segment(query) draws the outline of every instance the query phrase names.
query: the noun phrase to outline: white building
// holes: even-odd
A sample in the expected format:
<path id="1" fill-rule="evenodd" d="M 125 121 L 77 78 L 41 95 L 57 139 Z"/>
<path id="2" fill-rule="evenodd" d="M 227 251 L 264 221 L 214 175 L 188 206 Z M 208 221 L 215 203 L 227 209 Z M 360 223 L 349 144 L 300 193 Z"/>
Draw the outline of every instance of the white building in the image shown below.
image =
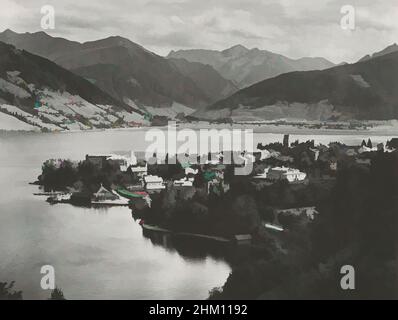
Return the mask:
<path id="1" fill-rule="evenodd" d="M 143 166 L 135 165 L 130 167 L 130 170 L 134 173 L 138 174 L 139 176 L 143 176 L 147 175 L 148 168 L 147 167 L 147 163 L 145 163 L 145 166 Z"/>
<path id="2" fill-rule="evenodd" d="M 265 168 L 263 172 L 263 173 L 258 174 L 253 177 L 256 179 L 267 179 L 267 176 L 270 168 Z"/>
<path id="3" fill-rule="evenodd" d="M 194 178 L 183 178 L 179 180 L 176 180 L 173 182 L 174 186 L 187 187 L 191 187 L 193 186 Z"/>
<path id="4" fill-rule="evenodd" d="M 147 164 L 145 161 L 145 165 L 139 165 L 138 162 L 137 158 L 135 155 L 134 151 L 131 151 L 130 159 L 128 159 L 128 165 L 130 168 L 131 172 L 135 173 L 142 177 L 142 176 L 147 175 L 148 167 L 147 169 Z"/>
<path id="5" fill-rule="evenodd" d="M 198 174 L 199 170 L 198 169 L 194 169 L 190 167 L 186 167 L 185 170 L 185 175 L 189 175 L 190 174 L 194 175 Z"/>
<path id="6" fill-rule="evenodd" d="M 258 149 L 255 151 L 261 153 L 260 160 L 260 161 L 263 160 L 271 158 L 271 152 L 265 149 L 266 150 L 260 150 Z"/>
<path id="7" fill-rule="evenodd" d="M 275 181 L 280 180 L 286 180 L 290 182 L 303 181 L 306 177 L 306 173 L 304 173 L 298 170 L 299 169 L 294 169 L 286 167 L 276 167 L 269 169 L 269 170 L 267 174 L 267 179 Z"/>
<path id="8" fill-rule="evenodd" d="M 144 185 L 147 191 L 148 190 L 160 190 L 165 189 L 165 186 L 162 178 L 158 176 L 149 175 L 145 175 L 147 176 L 144 176 Z"/>
<path id="9" fill-rule="evenodd" d="M 359 155 L 360 154 L 367 152 L 375 152 L 379 150 L 377 149 L 379 148 L 375 147 L 370 148 L 366 146 L 362 146 L 358 151 Z"/>
<path id="10" fill-rule="evenodd" d="M 107 156 L 107 160 L 111 160 L 117 162 L 120 166 L 120 170 L 123 171 L 127 171 L 127 169 L 131 166 L 137 166 L 137 159 L 133 151 L 132 150 L 130 156 L 131 157 L 114 154 Z"/>

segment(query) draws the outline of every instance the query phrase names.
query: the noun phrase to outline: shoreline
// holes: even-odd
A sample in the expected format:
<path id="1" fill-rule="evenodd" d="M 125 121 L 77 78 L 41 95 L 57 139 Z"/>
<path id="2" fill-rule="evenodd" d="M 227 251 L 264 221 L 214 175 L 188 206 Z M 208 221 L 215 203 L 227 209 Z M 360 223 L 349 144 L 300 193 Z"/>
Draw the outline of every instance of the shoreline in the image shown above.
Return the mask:
<path id="1" fill-rule="evenodd" d="M 214 235 L 199 234 L 197 233 L 174 231 L 155 225 L 143 223 L 141 226 L 145 231 L 152 232 L 167 233 L 176 236 L 193 237 L 199 239 L 211 240 L 219 242 L 227 243 L 231 243 L 234 242 L 230 239 Z"/>
<path id="2" fill-rule="evenodd" d="M 340 135 L 353 136 L 357 135 L 374 136 L 398 136 L 398 126 L 393 126 L 383 125 L 377 126 L 367 129 L 333 129 L 321 128 L 317 129 L 297 127 L 293 125 L 277 125 L 269 124 L 265 125 L 241 124 L 228 125 L 224 124 L 181 124 L 177 128 L 177 130 L 189 129 L 195 131 L 209 129 L 217 130 L 226 129 L 252 129 L 254 134 L 279 134 L 302 135 Z M 13 136 L 29 134 L 30 135 L 64 135 L 84 133 L 84 134 L 97 133 L 131 132 L 144 131 L 155 129 L 162 130 L 167 130 L 167 126 L 146 126 L 144 127 L 121 128 L 103 129 L 77 130 L 69 130 L 49 132 L 18 130 L 4 130 L 0 129 L 0 136 Z"/>

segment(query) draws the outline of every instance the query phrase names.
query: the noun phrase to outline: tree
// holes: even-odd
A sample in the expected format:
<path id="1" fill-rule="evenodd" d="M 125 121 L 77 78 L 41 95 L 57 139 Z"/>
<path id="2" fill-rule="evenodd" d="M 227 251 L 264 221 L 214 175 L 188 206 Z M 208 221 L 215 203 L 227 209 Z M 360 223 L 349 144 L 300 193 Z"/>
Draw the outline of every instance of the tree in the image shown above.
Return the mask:
<path id="1" fill-rule="evenodd" d="M 61 289 L 57 288 L 55 288 L 51 293 L 51 295 L 49 299 L 50 300 L 66 300 L 63 293 Z"/>
<path id="2" fill-rule="evenodd" d="M 369 138 L 367 143 L 367 147 L 370 148 L 374 147 L 373 146 L 370 138 Z"/>
<path id="3" fill-rule="evenodd" d="M 22 291 L 16 291 L 13 289 L 14 285 L 14 281 L 8 284 L 7 282 L 0 282 L 0 300 L 22 300 Z"/>
<path id="4" fill-rule="evenodd" d="M 197 188 L 202 188 L 204 186 L 206 182 L 204 177 L 204 173 L 200 167 L 199 170 L 195 177 L 193 185 Z"/>
<path id="5" fill-rule="evenodd" d="M 39 180 L 45 187 L 53 189 L 65 189 L 65 187 L 72 186 L 77 180 L 77 171 L 73 163 L 69 160 L 49 160 L 43 163 L 42 170 L 42 174 L 39 178 Z"/>

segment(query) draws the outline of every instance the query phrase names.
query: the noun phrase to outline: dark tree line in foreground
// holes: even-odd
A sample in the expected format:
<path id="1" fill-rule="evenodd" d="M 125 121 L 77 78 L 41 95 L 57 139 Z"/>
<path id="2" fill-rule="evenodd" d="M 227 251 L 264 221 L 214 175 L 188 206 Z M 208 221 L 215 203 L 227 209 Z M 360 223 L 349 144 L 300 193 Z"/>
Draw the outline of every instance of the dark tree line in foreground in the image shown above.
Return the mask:
<path id="1" fill-rule="evenodd" d="M 24 292 L 15 290 L 14 287 L 15 282 L 8 283 L 6 282 L 0 282 L 0 300 L 23 300 L 23 293 Z M 51 293 L 49 299 L 50 300 L 66 300 L 63 293 L 61 289 L 57 288 L 55 288 Z"/>
<path id="2" fill-rule="evenodd" d="M 320 213 L 313 223 L 303 228 L 300 224 L 292 228 L 276 241 L 277 245 L 270 247 L 272 257 L 262 258 L 257 257 L 235 266 L 223 288 L 212 290 L 209 297 L 213 299 L 387 299 L 398 298 L 397 224 L 398 206 L 398 152 L 390 153 L 379 152 L 374 158 L 370 168 L 347 162 L 339 169 L 336 183 L 329 197 L 325 198 L 318 206 Z M 343 265 L 352 265 L 355 269 L 355 290 L 342 290 L 340 284 L 342 276 L 340 270 Z"/>

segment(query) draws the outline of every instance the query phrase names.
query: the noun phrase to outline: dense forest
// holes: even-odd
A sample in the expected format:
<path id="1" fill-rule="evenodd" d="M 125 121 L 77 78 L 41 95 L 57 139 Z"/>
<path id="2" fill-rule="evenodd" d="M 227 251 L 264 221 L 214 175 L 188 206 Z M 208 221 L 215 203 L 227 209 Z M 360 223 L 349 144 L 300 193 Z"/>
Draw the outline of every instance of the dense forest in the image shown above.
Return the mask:
<path id="1" fill-rule="evenodd" d="M 292 225 L 283 243 L 283 247 L 274 246 L 272 257 L 263 258 L 257 257 L 236 265 L 223 287 L 211 290 L 210 299 L 384 299 L 398 298 L 397 229 L 398 199 L 398 152 L 388 153 L 378 152 L 369 168 L 347 162 L 338 172 L 337 180 L 330 196 L 322 199 L 318 205 L 319 215 L 315 221 L 304 228 L 300 224 Z M 341 267 L 345 265 L 352 265 L 355 270 L 355 290 L 342 290 L 340 283 L 342 276 Z"/>

